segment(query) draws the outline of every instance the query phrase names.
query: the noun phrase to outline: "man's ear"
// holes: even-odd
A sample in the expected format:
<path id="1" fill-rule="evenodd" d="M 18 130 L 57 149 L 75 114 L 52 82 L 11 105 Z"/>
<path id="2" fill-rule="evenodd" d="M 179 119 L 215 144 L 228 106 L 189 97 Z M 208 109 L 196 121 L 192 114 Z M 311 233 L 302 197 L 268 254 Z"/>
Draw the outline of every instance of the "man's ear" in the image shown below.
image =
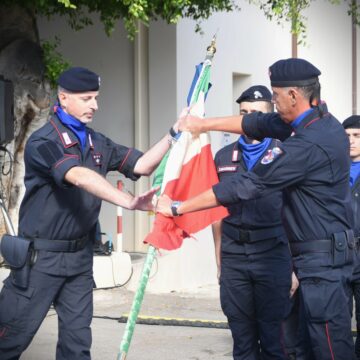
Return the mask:
<path id="1" fill-rule="evenodd" d="M 60 103 L 64 108 L 66 104 L 67 94 L 65 92 L 59 92 L 58 94 L 58 98 Z"/>
<path id="2" fill-rule="evenodd" d="M 291 99 L 292 104 L 295 104 L 297 99 L 298 93 L 296 89 L 292 88 L 290 88 L 288 94 L 289 92 L 289 95 Z"/>

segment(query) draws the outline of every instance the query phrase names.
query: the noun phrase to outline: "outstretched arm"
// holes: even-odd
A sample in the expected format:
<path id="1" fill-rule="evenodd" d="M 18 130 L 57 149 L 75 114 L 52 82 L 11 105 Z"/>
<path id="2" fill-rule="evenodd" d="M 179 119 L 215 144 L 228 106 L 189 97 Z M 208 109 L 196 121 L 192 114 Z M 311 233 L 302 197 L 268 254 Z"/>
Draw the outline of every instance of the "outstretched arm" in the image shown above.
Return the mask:
<path id="1" fill-rule="evenodd" d="M 169 150 L 171 138 L 170 134 L 167 134 L 158 142 L 154 145 L 139 158 L 134 168 L 134 173 L 140 175 L 149 175 L 153 172 L 167 152 Z"/>
<path id="2" fill-rule="evenodd" d="M 210 118 L 202 119 L 189 114 L 179 118 L 179 119 L 173 126 L 174 131 L 189 131 L 194 134 L 197 134 L 208 131 L 223 131 L 241 134 L 244 134 L 242 127 L 242 115 L 224 117 Z M 144 154 L 137 162 L 134 169 L 134 173 L 141 175 L 150 175 L 158 165 L 169 149 L 169 144 L 171 144 L 172 138 L 170 134 L 167 134 L 157 143 L 147 151 Z M 181 113 L 184 114 L 185 110 Z"/>
<path id="3" fill-rule="evenodd" d="M 243 116 L 241 115 L 223 117 L 205 118 L 199 118 L 191 115 L 187 115 L 179 119 L 179 131 L 189 131 L 194 134 L 198 134 L 203 132 L 212 131 L 223 131 L 241 134 L 244 134 L 242 127 L 242 122 Z"/>
<path id="4" fill-rule="evenodd" d="M 79 166 L 74 166 L 67 171 L 65 175 L 65 180 L 73 185 L 83 189 L 101 199 L 122 207 L 132 210 L 153 210 L 152 199 L 158 188 L 152 189 L 140 195 L 135 197 L 116 188 L 102 176 L 90 169 Z"/>
<path id="5" fill-rule="evenodd" d="M 179 118 L 179 129 L 182 131 L 186 130 L 196 135 L 202 132 L 213 131 L 223 131 L 247 135 L 252 138 L 260 140 L 266 138 L 264 137 L 279 139 L 283 141 L 292 135 L 293 129 L 290 124 L 284 122 L 281 118 L 278 113 L 266 113 L 256 112 L 249 114 L 223 117 L 209 118 L 202 119 L 189 115 Z"/>
<path id="6" fill-rule="evenodd" d="M 182 202 L 177 208 L 177 213 L 180 215 L 191 212 L 203 210 L 215 207 L 221 205 L 216 198 L 212 188 L 192 198 Z M 156 211 L 161 213 L 166 216 L 171 217 L 173 216 L 171 209 L 171 205 L 172 201 L 167 195 L 162 195 L 159 199 L 156 206 Z"/>
<path id="7" fill-rule="evenodd" d="M 169 131 L 159 142 L 154 145 L 139 158 L 134 168 L 134 173 L 141 175 L 150 175 L 154 171 L 161 161 L 169 149 L 173 139 Z M 178 120 L 172 127 L 173 132 L 176 133 L 178 132 Z"/>

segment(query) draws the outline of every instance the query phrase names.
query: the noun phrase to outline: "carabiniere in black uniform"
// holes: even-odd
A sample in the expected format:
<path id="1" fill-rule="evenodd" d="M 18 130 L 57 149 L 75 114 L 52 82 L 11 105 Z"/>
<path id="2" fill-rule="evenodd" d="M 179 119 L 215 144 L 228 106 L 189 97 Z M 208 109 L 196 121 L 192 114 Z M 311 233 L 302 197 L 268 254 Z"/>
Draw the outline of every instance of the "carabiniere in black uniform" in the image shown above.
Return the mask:
<path id="1" fill-rule="evenodd" d="M 23 288 L 14 285 L 10 276 L 5 282 L 1 293 L 8 303 L 1 302 L 0 311 L 1 328 L 0 345 L 0 359 L 15 359 L 26 347 L 47 313 L 53 298 L 55 307 L 60 319 L 66 319 L 59 323 L 59 340 L 57 346 L 57 359 L 90 359 L 89 349 L 91 342 L 92 297 L 93 237 L 102 201 L 86 191 L 65 182 L 64 177 L 67 171 L 74 166 L 83 166 L 105 175 L 110 171 L 118 171 L 134 181 L 139 177 L 132 172 L 136 162 L 143 153 L 117 144 L 103 135 L 87 127 L 86 147 L 82 150 L 78 140 L 74 133 L 60 122 L 55 114 L 47 124 L 32 134 L 27 143 L 25 150 L 26 175 L 25 180 L 26 192 L 20 208 L 19 235 L 32 241 L 38 257 L 32 267 L 28 286 Z M 62 291 L 57 294 L 66 280 L 68 287 L 73 276 L 72 285 L 83 291 Z M 81 310 L 81 317 L 72 311 L 72 305 Z M 36 289 L 32 286 L 33 282 L 41 285 Z"/>
<path id="2" fill-rule="evenodd" d="M 242 126 L 246 135 L 259 140 L 265 137 L 276 138 L 283 142 L 278 151 L 270 156 L 265 155 L 258 166 L 251 172 L 240 174 L 214 186 L 213 190 L 219 202 L 224 205 L 234 204 L 240 201 L 259 198 L 278 190 L 283 190 L 283 222 L 290 244 L 293 257 L 294 269 L 300 281 L 300 311 L 304 316 L 304 328 L 301 333 L 311 338 L 311 344 L 303 352 L 310 352 L 308 359 L 331 359 L 332 354 L 336 354 L 336 359 L 348 360 L 353 358 L 353 346 L 351 332 L 351 319 L 348 307 L 349 285 L 352 273 L 353 253 L 354 246 L 351 201 L 349 182 L 350 159 L 348 154 L 349 142 L 344 130 L 339 122 L 327 110 L 326 105 L 320 105 L 304 118 L 295 130 L 289 125 L 284 123 L 278 114 L 252 114 L 244 116 Z"/>
<path id="3" fill-rule="evenodd" d="M 278 190 L 258 198 L 250 200 L 245 200 L 227 207 L 230 215 L 222 220 L 220 293 L 221 303 L 224 313 L 227 317 L 234 341 L 233 359 L 259 359 L 261 345 L 261 359 L 285 359 L 285 352 L 282 346 L 282 323 L 290 305 L 289 296 L 292 266 L 288 243 L 281 220 L 282 198 L 282 191 Z M 215 161 L 220 183 L 249 171 L 243 159 L 241 144 L 237 141 L 216 152 Z M 278 147 L 280 142 L 273 139 L 264 153 L 269 153 Z M 259 158 L 252 171 L 261 163 Z"/>
<path id="4" fill-rule="evenodd" d="M 85 264 L 89 270 L 92 266 L 91 261 L 75 250 L 91 242 L 86 239 L 83 245 L 81 239 L 89 238 L 93 232 L 100 212 L 101 200 L 86 191 L 70 185 L 64 182 L 65 173 L 73 166 L 83 166 L 93 170 L 104 176 L 110 171 L 119 171 L 132 180 L 136 180 L 140 177 L 133 173 L 133 168 L 142 152 L 116 144 L 103 135 L 87 127 L 87 136 L 86 147 L 82 152 L 77 138 L 70 129 L 62 124 L 57 117 L 53 116 L 47 125 L 33 134 L 28 141 L 25 152 L 26 173 L 25 180 L 26 192 L 20 210 L 19 235 L 35 240 L 35 246 L 41 247 L 41 239 L 60 240 L 80 239 L 74 247 L 65 253 L 61 252 L 53 262 L 51 268 L 39 261 L 33 267 L 48 273 L 70 275 L 83 271 Z M 47 256 L 41 250 L 38 255 L 38 261 Z M 45 241 L 43 247 L 52 245 Z M 54 249 L 48 250 L 55 250 L 58 243 L 54 241 Z"/>

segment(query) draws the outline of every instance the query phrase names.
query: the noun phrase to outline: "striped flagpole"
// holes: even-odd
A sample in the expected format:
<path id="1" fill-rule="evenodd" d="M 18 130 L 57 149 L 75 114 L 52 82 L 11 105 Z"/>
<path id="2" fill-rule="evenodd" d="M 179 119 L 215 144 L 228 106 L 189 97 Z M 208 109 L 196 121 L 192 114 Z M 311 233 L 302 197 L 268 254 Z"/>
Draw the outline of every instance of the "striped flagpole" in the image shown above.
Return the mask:
<path id="1" fill-rule="evenodd" d="M 123 211 L 122 207 L 118 206 L 117 207 L 117 244 L 116 251 L 121 252 L 123 251 L 123 226 L 122 222 L 123 218 Z M 123 188 L 123 183 L 120 179 L 117 183 L 117 187 L 121 192 Z"/>
<path id="2" fill-rule="evenodd" d="M 156 253 L 156 248 L 149 244 L 147 255 L 137 290 L 133 302 L 129 317 L 127 321 L 125 330 L 118 355 L 117 360 L 125 360 L 127 355 L 139 312 L 141 307 L 150 272 Z M 208 89 L 211 61 L 216 51 L 215 42 L 216 44 L 216 36 L 214 36 L 209 47 L 208 45 L 206 57 L 199 76 L 194 82 L 190 91 L 191 92 L 190 103 L 191 104 L 197 101 L 200 93 L 202 90 L 205 94 Z M 162 177 L 154 180 L 153 186 L 161 185 Z M 158 167 L 165 166 L 167 159 L 164 162 L 164 159 Z"/>
<path id="3" fill-rule="evenodd" d="M 150 245 L 148 251 L 137 290 L 133 301 L 132 306 L 126 325 L 125 331 L 120 346 L 120 350 L 118 354 L 117 360 L 125 360 L 128 352 L 136 323 L 137 318 L 141 307 L 144 295 L 145 290 L 148 280 L 154 258 L 156 254 L 156 248 Z"/>

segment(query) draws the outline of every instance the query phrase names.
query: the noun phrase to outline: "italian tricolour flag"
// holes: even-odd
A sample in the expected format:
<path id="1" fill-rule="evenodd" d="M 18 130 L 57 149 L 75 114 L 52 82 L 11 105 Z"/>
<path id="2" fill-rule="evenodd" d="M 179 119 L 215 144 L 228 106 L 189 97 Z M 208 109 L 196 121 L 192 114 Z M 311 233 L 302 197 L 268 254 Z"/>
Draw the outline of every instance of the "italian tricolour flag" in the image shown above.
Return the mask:
<path id="1" fill-rule="evenodd" d="M 191 133 L 185 131 L 181 133 L 160 165 L 155 175 L 154 186 L 161 184 L 161 193 L 168 195 L 171 199 L 182 201 L 195 196 L 211 188 L 214 184 L 219 183 L 212 154 L 209 133 L 203 133 L 194 138 Z M 228 215 L 227 210 L 221 206 L 212 209 L 195 212 L 172 218 L 168 218 L 160 214 L 156 214 L 155 220 L 152 232 L 146 237 L 145 242 L 159 249 L 173 250 L 180 247 L 184 239 L 201 230 L 216 221 Z M 199 117 L 203 117 L 205 100 L 209 87 L 211 60 L 207 57 L 204 62 L 196 67 L 196 71 L 188 97 L 188 105 L 190 105 L 190 113 Z"/>

